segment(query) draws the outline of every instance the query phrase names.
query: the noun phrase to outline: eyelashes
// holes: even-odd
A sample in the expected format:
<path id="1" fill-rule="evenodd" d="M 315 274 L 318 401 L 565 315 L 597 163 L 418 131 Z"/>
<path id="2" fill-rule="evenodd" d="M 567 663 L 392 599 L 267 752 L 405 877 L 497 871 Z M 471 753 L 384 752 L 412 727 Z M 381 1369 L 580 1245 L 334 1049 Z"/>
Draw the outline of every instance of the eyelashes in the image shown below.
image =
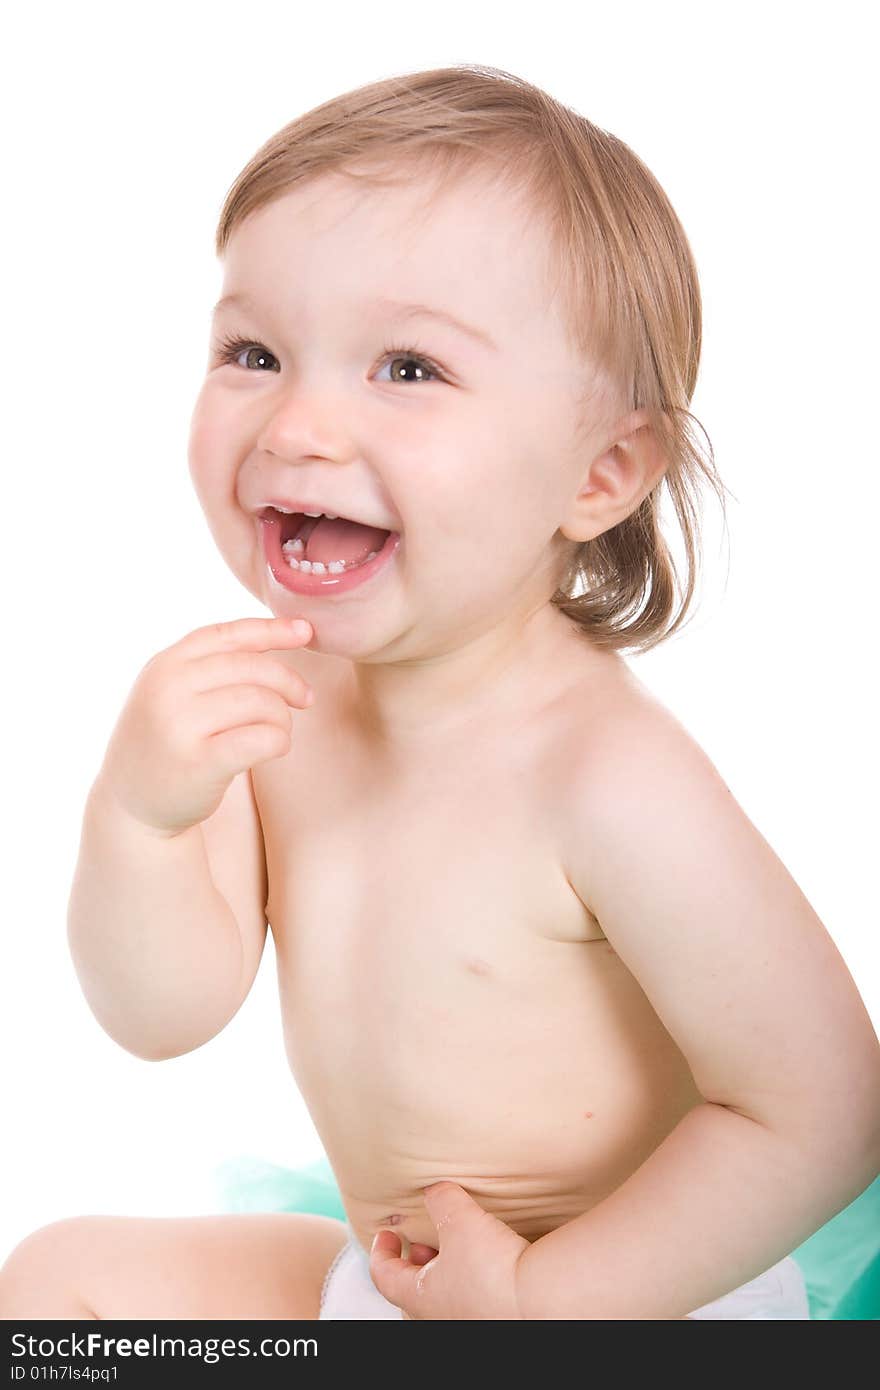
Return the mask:
<path id="1" fill-rule="evenodd" d="M 430 358 L 413 348 L 405 346 L 385 346 L 382 351 L 380 365 L 384 365 L 387 361 L 397 359 L 414 362 L 424 369 L 434 378 L 438 380 L 445 379 L 445 375 L 439 365 Z M 419 377 L 406 378 L 418 382 Z"/>
<path id="2" fill-rule="evenodd" d="M 244 349 L 255 350 L 261 347 L 261 345 L 236 336 L 226 336 L 218 344 L 215 350 L 216 360 L 222 364 L 232 363 Z M 265 355 L 272 357 L 272 354 L 263 349 Z"/>
<path id="3" fill-rule="evenodd" d="M 425 370 L 433 378 L 440 380 L 444 379 L 443 369 L 435 362 L 420 351 L 410 347 L 389 345 L 383 348 L 379 366 L 384 365 L 387 361 L 396 359 L 417 364 L 423 371 L 422 377 L 412 376 L 403 378 L 420 384 L 426 380 L 424 374 Z M 263 356 L 275 360 L 274 355 L 260 344 L 238 336 L 226 336 L 218 344 L 215 350 L 215 354 L 218 364 L 232 364 L 246 350 L 262 352 Z"/>

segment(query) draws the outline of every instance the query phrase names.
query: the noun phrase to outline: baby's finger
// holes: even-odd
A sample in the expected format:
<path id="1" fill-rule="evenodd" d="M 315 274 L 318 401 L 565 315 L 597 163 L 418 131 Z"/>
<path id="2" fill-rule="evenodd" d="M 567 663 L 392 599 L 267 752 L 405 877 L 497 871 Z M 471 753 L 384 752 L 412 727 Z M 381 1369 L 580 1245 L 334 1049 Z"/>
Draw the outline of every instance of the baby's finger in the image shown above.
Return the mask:
<path id="1" fill-rule="evenodd" d="M 410 1249 L 409 1256 L 411 1263 L 421 1266 L 425 1264 L 438 1255 L 439 1251 L 430 1245 L 418 1243 L 410 1243 Z"/>
<path id="2" fill-rule="evenodd" d="M 199 693 L 224 686 L 241 684 L 262 685 L 277 692 L 292 705 L 301 708 L 307 707 L 314 698 L 312 688 L 301 674 L 268 655 L 246 652 L 212 653 L 189 662 L 186 669 L 187 686 L 192 692 Z"/>
<path id="3" fill-rule="evenodd" d="M 293 726 L 293 716 L 286 700 L 264 686 L 233 685 L 200 693 L 192 707 L 192 727 L 198 739 L 209 739 L 236 728 L 262 724 L 275 725 L 289 735 Z"/>
<path id="4" fill-rule="evenodd" d="M 176 646 L 190 656 L 196 657 L 224 651 L 266 651 L 305 646 L 314 636 L 310 623 L 306 619 L 268 618 L 255 617 L 213 623 L 195 630 L 187 635 Z"/>

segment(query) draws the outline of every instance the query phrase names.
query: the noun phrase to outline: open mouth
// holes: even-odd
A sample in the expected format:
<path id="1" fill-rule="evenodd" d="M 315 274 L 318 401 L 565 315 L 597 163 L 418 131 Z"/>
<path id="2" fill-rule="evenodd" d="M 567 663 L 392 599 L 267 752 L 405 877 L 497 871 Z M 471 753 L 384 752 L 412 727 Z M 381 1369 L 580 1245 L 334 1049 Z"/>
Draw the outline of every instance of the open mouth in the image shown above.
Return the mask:
<path id="1" fill-rule="evenodd" d="M 300 513 L 285 513 L 267 505 L 259 514 L 267 562 L 276 580 L 284 587 L 298 593 L 345 590 L 364 580 L 379 569 L 396 549 L 400 541 L 400 534 L 341 517 L 313 517 Z"/>
<path id="2" fill-rule="evenodd" d="M 373 559 L 381 550 L 391 532 L 338 516 L 331 519 L 325 516 L 314 518 L 301 513 L 283 513 L 267 506 L 262 515 L 278 519 L 281 550 L 287 564 L 303 573 L 341 574 Z"/>

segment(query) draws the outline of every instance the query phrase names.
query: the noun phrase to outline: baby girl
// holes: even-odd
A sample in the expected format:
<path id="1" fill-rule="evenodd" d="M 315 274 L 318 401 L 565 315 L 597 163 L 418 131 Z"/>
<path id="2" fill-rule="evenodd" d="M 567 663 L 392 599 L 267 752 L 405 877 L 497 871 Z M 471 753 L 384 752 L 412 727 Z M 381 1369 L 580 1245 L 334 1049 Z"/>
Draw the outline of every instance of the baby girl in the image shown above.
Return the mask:
<path id="1" fill-rule="evenodd" d="M 168 1218 L 72 1217 L 40 1228 L 13 1250 L 0 1276 L 3 1318 L 806 1319 L 804 1279 L 789 1252 L 865 1189 L 880 1168 L 880 1045 L 849 971 L 810 904 L 693 738 L 631 672 L 621 651 L 646 651 L 680 629 L 694 592 L 697 483 L 725 490 L 689 428 L 701 343 L 701 299 L 690 244 L 659 183 L 626 144 L 518 77 L 470 64 L 387 79 L 329 101 L 274 134 L 233 183 L 216 234 L 224 281 L 188 447 L 192 479 L 217 548 L 243 587 L 272 614 L 206 625 L 153 656 L 137 676 L 87 800 L 69 917 L 70 948 L 88 1004 L 111 1039 L 142 1059 L 178 1057 L 217 1036 L 245 1001 L 272 929 L 288 1060 L 333 1168 L 348 1220 L 292 1212 Z M 664 485 L 685 540 L 684 585 L 659 524 Z"/>

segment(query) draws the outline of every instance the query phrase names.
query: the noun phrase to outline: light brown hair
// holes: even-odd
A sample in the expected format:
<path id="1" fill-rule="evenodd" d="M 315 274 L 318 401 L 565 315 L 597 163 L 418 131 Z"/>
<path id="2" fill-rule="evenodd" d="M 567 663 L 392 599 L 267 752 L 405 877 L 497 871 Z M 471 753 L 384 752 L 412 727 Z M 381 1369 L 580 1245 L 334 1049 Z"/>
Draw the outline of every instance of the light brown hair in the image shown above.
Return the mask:
<path id="1" fill-rule="evenodd" d="M 710 484 L 724 509 L 725 486 L 716 470 L 710 441 L 705 454 L 694 434 L 689 406 L 696 385 L 701 347 L 702 308 L 696 265 L 687 237 L 666 194 L 648 168 L 625 143 L 518 76 L 484 65 L 466 64 L 394 76 L 337 96 L 289 122 L 262 146 L 236 178 L 225 199 L 216 234 L 216 252 L 221 259 L 232 232 L 245 217 L 308 180 L 333 172 L 380 188 L 430 173 L 442 190 L 463 171 L 480 170 L 501 179 L 533 223 L 546 228 L 548 259 L 572 348 L 593 370 L 593 383 L 603 374 L 623 412 L 648 409 L 668 464 L 660 480 L 629 516 L 597 537 L 572 544 L 569 566 L 552 600 L 599 648 L 649 650 L 682 626 L 694 595 L 701 549 L 698 484 Z M 666 484 L 683 537 L 686 560 L 684 584 L 661 529 L 661 496 Z"/>

